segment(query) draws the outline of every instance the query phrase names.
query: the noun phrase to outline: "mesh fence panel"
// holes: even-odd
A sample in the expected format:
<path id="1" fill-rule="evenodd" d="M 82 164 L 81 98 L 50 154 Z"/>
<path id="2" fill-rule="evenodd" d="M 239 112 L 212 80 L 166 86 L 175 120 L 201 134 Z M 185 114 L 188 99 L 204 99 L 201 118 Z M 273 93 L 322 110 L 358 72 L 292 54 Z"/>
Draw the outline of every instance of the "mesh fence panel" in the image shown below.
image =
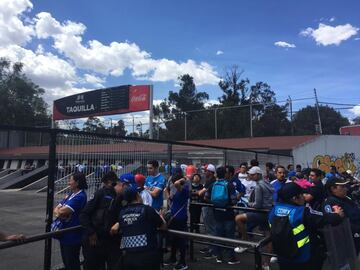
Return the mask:
<path id="1" fill-rule="evenodd" d="M 195 166 L 199 172 L 202 165 L 211 163 L 217 166 L 228 164 L 238 168 L 241 162 L 249 162 L 257 158 L 263 169 L 267 161 L 276 164 L 286 165 L 293 162 L 291 157 L 220 148 L 198 146 L 173 142 L 158 142 L 146 140 L 138 140 L 113 136 L 58 130 L 56 134 L 56 165 L 54 179 L 54 206 L 58 204 L 70 191 L 68 184 L 71 174 L 77 171 L 83 172 L 86 176 L 88 185 L 87 194 L 89 199 L 101 186 L 101 179 L 106 172 L 113 170 L 119 176 L 124 173 L 141 173 L 146 175 L 146 165 L 149 160 L 157 160 L 160 164 L 160 173 L 169 176 L 169 165 L 175 166 L 183 164 Z M 1 170 L 11 169 L 16 174 L 5 181 L 2 177 L 1 173 L 7 176 L 7 172 L 0 172 L 0 185 L 10 182 L 21 175 L 21 171 L 27 162 L 34 165 L 38 168 L 48 169 L 49 146 L 50 130 L 39 132 L 33 129 L 28 131 L 10 130 L 0 130 L 0 152 Z M 47 190 L 47 173 L 43 175 L 39 174 L 38 180 L 34 178 L 27 188 L 18 192 L 30 192 L 32 196 L 44 197 Z M 52 267 L 56 268 L 61 262 L 60 251 L 58 241 L 54 240 L 52 244 Z M 44 216 L 46 207 L 45 202 L 41 209 Z M 43 231 L 45 226 L 38 228 L 39 232 Z M 21 189 L 27 185 L 20 184 Z"/>

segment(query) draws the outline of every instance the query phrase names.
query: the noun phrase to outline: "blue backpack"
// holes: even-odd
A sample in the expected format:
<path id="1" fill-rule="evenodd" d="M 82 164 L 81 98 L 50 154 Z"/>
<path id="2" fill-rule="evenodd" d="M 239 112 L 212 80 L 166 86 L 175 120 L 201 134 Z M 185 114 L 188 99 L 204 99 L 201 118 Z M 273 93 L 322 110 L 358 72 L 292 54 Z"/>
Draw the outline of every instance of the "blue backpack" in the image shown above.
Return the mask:
<path id="1" fill-rule="evenodd" d="M 220 207 L 224 207 L 228 205 L 229 201 L 228 188 L 228 184 L 226 180 L 217 180 L 213 185 L 211 195 L 211 201 L 214 205 L 215 206 Z"/>

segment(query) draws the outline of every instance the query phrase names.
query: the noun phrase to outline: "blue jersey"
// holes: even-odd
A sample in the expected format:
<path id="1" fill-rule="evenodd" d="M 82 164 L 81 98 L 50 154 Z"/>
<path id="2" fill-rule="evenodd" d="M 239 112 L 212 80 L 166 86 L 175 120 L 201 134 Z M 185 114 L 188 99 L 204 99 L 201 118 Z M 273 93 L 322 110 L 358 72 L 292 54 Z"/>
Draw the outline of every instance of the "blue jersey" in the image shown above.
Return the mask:
<path id="1" fill-rule="evenodd" d="M 159 174 L 155 176 L 148 176 L 146 179 L 144 187 L 148 188 L 151 190 L 157 189 L 156 188 L 161 190 L 160 194 L 156 197 L 153 197 L 153 201 L 152 206 L 154 209 L 159 210 L 162 208 L 163 204 L 163 192 L 165 185 L 165 179 L 163 175 Z"/>
<path id="2" fill-rule="evenodd" d="M 171 213 L 175 220 L 176 219 L 183 220 L 187 220 L 187 206 L 190 194 L 189 185 L 184 185 L 181 191 L 178 191 L 173 195 L 171 207 Z"/>
<path id="3" fill-rule="evenodd" d="M 79 215 L 81 211 L 85 206 L 87 201 L 87 196 L 85 192 L 86 191 L 81 190 L 78 192 L 69 194 L 68 197 L 61 201 L 60 203 L 62 206 L 66 206 L 71 209 L 72 213 L 72 214 L 69 219 L 64 222 L 66 228 L 72 227 L 80 225 L 79 216 Z M 82 239 L 82 231 L 75 231 L 77 232 L 72 232 L 66 233 L 59 239 L 62 244 L 68 245 L 77 244 L 81 243 Z"/>

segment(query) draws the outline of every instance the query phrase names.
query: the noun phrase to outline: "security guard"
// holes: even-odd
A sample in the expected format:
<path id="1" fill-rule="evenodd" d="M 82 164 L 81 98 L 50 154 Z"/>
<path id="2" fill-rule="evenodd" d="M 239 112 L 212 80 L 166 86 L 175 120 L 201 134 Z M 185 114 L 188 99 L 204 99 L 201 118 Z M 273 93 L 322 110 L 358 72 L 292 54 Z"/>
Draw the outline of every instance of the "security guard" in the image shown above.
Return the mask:
<path id="1" fill-rule="evenodd" d="M 284 185 L 279 191 L 279 201 L 276 203 L 269 216 L 269 222 L 271 226 L 271 235 L 274 251 L 277 253 L 280 270 L 298 270 L 302 269 L 317 270 L 321 268 L 324 258 L 324 254 L 320 254 L 320 244 L 317 230 L 327 224 L 331 224 L 336 225 L 340 223 L 344 214 L 341 208 L 337 208 L 332 214 L 324 214 L 307 207 L 305 207 L 305 201 L 303 195 L 304 190 L 297 184 L 292 182 Z"/>
<path id="2" fill-rule="evenodd" d="M 105 269 L 112 270 L 116 269 L 121 253 L 119 248 L 120 244 L 118 237 L 110 235 L 110 228 L 117 220 L 112 215 L 113 207 L 115 207 L 115 202 L 117 195 L 114 188 L 118 180 L 117 175 L 112 170 L 103 176 L 102 180 L 103 184 L 103 188 L 95 192 L 94 196 L 87 204 L 80 215 L 80 221 L 86 232 L 86 239 L 84 240 L 83 251 L 85 259 L 84 266 L 84 270 L 94 270 Z"/>
<path id="3" fill-rule="evenodd" d="M 349 181 L 334 177 L 331 177 L 326 183 L 325 187 L 329 195 L 324 204 L 324 212 L 328 213 L 332 213 L 335 209 L 339 207 L 343 209 L 345 216 L 349 218 L 355 246 L 358 255 L 360 251 L 360 208 L 351 198 L 347 196 L 348 191 L 348 187 Z"/>
<path id="4" fill-rule="evenodd" d="M 124 252 L 123 257 L 123 267 L 127 270 L 141 270 L 145 269 L 150 270 L 160 270 L 160 254 L 157 239 L 157 228 L 165 229 L 166 225 L 164 220 L 152 207 L 143 204 L 140 196 L 135 187 L 129 186 L 124 190 L 124 199 L 129 203 L 120 211 L 119 220 L 121 239 L 121 248 Z"/>

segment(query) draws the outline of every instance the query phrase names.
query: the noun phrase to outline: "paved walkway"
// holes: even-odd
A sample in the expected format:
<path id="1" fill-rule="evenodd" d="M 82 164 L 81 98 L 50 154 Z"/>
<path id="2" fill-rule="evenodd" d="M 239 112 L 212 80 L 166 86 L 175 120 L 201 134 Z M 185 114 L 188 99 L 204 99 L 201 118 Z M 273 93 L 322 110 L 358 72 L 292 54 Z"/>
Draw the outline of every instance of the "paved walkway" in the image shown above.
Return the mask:
<path id="1" fill-rule="evenodd" d="M 46 193 L 37 194 L 32 191 L 0 191 L 0 230 L 9 233 L 22 233 L 26 235 L 32 235 L 44 232 L 45 226 Z M 44 241 L 41 241 L 0 251 L 0 269 L 5 270 L 34 270 L 43 269 Z M 189 262 L 189 269 L 224 270 L 229 269 L 254 270 L 254 256 L 248 253 L 244 253 L 239 256 L 241 263 L 237 265 L 217 264 L 215 259 L 207 260 L 203 259 L 201 255 L 197 250 L 202 247 L 196 244 L 195 262 Z M 61 264 L 57 241 L 53 241 L 53 265 Z M 163 269 L 172 269 L 169 265 Z M 277 266 L 271 269 L 277 269 Z"/>

